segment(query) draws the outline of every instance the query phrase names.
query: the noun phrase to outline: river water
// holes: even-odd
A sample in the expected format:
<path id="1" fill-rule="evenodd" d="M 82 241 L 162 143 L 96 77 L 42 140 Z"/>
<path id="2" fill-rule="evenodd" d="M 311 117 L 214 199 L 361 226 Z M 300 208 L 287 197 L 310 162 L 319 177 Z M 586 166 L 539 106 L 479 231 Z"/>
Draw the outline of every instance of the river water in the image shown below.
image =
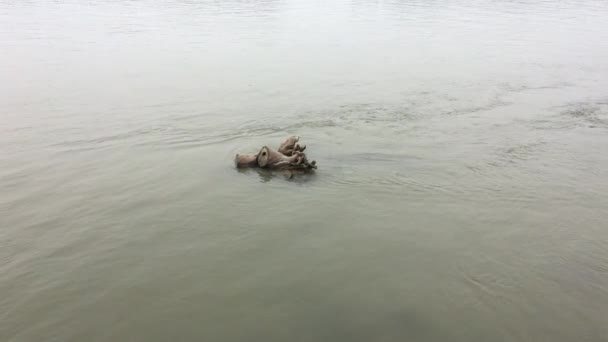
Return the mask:
<path id="1" fill-rule="evenodd" d="M 1 1 L 0 6 L 0 285 L 0 341 L 596 341 L 608 341 L 608 2 L 599 0 L 543 1 L 539 0 L 245 1 L 146 0 L 128 1 Z M 231 162 L 237 152 L 254 152 L 264 145 L 276 146 L 291 134 L 300 135 L 320 167 L 315 174 L 290 178 L 282 174 L 236 170 Z"/>

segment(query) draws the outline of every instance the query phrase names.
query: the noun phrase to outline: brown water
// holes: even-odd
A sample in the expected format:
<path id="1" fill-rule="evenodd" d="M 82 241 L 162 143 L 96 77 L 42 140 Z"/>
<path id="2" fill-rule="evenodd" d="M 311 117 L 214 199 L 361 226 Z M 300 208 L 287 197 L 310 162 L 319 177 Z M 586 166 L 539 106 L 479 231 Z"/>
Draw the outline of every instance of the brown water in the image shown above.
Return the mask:
<path id="1" fill-rule="evenodd" d="M 599 341 L 608 341 L 608 2 L 599 0 L 553 1 L 365 1 L 175 1 L 2 1 L 0 10 L 0 341 Z M 289 134 L 301 135 L 320 166 L 316 175 L 286 179 L 283 175 L 233 169 L 232 159 L 236 152 L 254 151 L 264 144 L 275 146 Z"/>

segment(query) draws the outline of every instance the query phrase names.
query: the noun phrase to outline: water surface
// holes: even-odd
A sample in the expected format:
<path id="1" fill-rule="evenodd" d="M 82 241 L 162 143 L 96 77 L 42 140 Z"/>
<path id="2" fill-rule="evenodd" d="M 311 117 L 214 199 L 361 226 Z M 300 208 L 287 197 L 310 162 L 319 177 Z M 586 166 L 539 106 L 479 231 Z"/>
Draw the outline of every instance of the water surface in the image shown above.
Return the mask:
<path id="1" fill-rule="evenodd" d="M 0 1 L 0 210 L 0 341 L 607 341 L 608 337 L 608 3 L 600 0 L 545 1 L 396 1 L 185 1 Z M 313 175 L 289 179 L 280 174 L 234 170 L 232 160 L 235 153 L 253 151 L 266 144 L 276 146 L 291 133 L 302 136 L 320 169 Z"/>

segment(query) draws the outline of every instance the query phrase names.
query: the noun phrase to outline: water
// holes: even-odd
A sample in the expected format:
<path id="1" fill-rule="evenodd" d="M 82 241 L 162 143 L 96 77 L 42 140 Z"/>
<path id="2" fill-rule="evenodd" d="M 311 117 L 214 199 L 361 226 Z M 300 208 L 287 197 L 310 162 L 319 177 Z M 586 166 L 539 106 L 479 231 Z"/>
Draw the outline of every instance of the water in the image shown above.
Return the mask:
<path id="1" fill-rule="evenodd" d="M 0 300 L 0 341 L 607 341 L 608 333 L 608 4 L 602 0 L 542 1 L 415 1 L 270 1 L 0 1 Z M 233 169 L 232 158 L 238 152 L 253 152 L 266 144 L 276 146 L 290 134 L 300 135 L 320 168 L 314 175 L 289 179 L 283 175 Z"/>

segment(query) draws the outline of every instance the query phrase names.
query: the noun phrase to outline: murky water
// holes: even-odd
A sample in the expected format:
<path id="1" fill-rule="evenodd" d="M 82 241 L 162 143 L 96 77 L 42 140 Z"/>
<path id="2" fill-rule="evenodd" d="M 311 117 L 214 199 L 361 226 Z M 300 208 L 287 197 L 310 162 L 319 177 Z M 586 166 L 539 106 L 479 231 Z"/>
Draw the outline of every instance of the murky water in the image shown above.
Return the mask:
<path id="1" fill-rule="evenodd" d="M 364 1 L 185 1 L 4 1 L 0 6 L 0 341 L 607 341 L 608 332 L 608 3 L 600 0 L 560 1 Z M 314 175 L 289 179 L 281 175 L 234 170 L 233 154 L 274 145 L 290 134 L 301 135 L 320 170 Z"/>

